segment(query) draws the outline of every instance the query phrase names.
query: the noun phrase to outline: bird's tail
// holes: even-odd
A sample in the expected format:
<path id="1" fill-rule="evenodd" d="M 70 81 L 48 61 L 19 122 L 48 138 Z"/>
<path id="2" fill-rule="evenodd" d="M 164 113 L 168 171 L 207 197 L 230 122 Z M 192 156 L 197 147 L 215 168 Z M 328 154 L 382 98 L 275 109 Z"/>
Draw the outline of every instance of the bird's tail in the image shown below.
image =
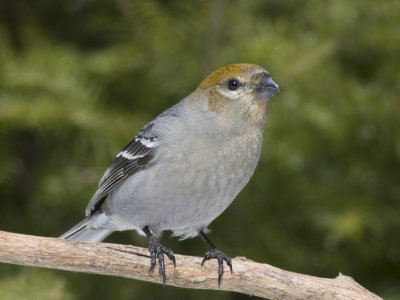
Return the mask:
<path id="1" fill-rule="evenodd" d="M 98 229 L 90 228 L 89 224 L 93 221 L 93 215 L 87 217 L 58 238 L 69 240 L 99 242 L 103 240 L 114 231 L 102 228 Z"/>

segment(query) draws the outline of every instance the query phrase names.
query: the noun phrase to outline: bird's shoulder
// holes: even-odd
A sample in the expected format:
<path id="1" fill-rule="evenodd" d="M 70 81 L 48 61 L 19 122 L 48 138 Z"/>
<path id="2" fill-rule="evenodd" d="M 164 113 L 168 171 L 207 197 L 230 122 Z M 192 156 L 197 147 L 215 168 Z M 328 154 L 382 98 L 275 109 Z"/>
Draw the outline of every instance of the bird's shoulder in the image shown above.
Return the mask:
<path id="1" fill-rule="evenodd" d="M 152 164 L 155 150 L 159 142 L 159 138 L 153 129 L 154 127 L 154 120 L 143 127 L 139 132 L 116 156 L 100 180 L 98 189 L 87 206 L 86 215 L 89 215 L 100 208 L 108 194 L 110 193 L 129 177 Z"/>
<path id="2" fill-rule="evenodd" d="M 168 109 L 160 114 L 142 128 L 138 133 L 116 156 L 100 180 L 98 189 L 88 204 L 86 211 L 86 215 L 90 215 L 101 207 L 108 194 L 109 194 L 118 187 L 128 178 L 135 175 L 138 172 L 147 168 L 153 164 L 156 159 L 158 149 L 166 135 L 165 132 L 170 132 L 179 131 L 176 124 L 180 123 L 183 101 L 182 101 Z"/>

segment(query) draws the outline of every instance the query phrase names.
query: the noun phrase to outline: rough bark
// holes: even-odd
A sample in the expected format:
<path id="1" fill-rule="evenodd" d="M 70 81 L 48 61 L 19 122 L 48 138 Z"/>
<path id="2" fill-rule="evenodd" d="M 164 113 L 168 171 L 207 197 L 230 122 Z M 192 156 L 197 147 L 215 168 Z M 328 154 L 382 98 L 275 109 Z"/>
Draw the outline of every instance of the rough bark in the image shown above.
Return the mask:
<path id="1" fill-rule="evenodd" d="M 272 299 L 382 299 L 361 286 L 350 277 L 339 274 L 335 279 L 322 278 L 286 271 L 269 265 L 255 262 L 243 257 L 237 257 L 232 260 L 233 268 L 233 275 L 228 270 L 224 274 L 221 287 L 217 288 L 217 261 L 207 261 L 204 266 L 200 267 L 202 258 L 189 256 L 176 255 L 176 269 L 167 258 L 166 265 L 167 285 L 189 288 L 232 291 Z M 157 267 L 153 273 L 148 272 L 150 261 L 147 249 L 133 246 L 105 243 L 96 243 L 69 241 L 59 239 L 18 234 L 0 231 L 0 262 L 20 265 L 41 267 L 124 277 L 157 283 L 162 283 Z"/>

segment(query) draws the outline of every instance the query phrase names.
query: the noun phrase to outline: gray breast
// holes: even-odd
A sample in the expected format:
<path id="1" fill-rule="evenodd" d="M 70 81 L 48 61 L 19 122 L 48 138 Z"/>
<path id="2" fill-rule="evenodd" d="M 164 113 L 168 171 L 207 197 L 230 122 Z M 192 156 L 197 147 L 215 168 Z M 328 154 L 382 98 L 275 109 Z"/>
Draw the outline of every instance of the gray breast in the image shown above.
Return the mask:
<path id="1" fill-rule="evenodd" d="M 194 235 L 195 230 L 206 226 L 226 209 L 236 196 L 248 182 L 256 166 L 260 154 L 261 144 L 261 136 L 256 136 L 241 143 L 234 139 L 244 140 L 239 137 L 235 137 L 229 140 L 217 141 L 213 144 L 208 141 L 200 140 L 179 145 L 179 149 L 170 144 L 164 146 L 159 149 L 163 154 L 156 164 L 130 178 L 117 190 L 113 194 L 109 205 L 110 213 L 114 213 L 134 227 L 140 227 L 149 226 L 158 231 L 167 230 L 173 230 L 176 234 L 187 236 Z"/>

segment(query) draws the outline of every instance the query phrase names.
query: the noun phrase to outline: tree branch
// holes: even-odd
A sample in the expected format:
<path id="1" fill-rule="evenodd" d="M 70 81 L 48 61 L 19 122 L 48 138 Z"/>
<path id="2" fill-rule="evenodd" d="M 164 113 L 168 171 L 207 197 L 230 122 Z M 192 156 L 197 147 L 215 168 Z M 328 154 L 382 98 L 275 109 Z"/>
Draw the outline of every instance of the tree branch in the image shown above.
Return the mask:
<path id="1" fill-rule="evenodd" d="M 224 274 L 221 287 L 217 288 L 217 261 L 207 261 L 201 269 L 200 265 L 202 259 L 198 257 L 176 255 L 176 270 L 170 261 L 166 262 L 167 285 L 189 288 L 221 290 L 238 292 L 270 299 L 382 299 L 356 283 L 351 277 L 340 275 L 333 279 L 315 277 L 287 271 L 265 264 L 258 263 L 242 257 L 237 257 L 232 260 L 233 268 L 233 275 L 228 270 Z M 152 273 L 148 272 L 150 261 L 147 249 L 133 246 L 105 243 L 97 243 L 69 241 L 59 239 L 25 235 L 0 231 L 0 262 L 22 265 L 41 267 L 124 277 L 157 283 L 163 283 L 157 269 Z"/>

